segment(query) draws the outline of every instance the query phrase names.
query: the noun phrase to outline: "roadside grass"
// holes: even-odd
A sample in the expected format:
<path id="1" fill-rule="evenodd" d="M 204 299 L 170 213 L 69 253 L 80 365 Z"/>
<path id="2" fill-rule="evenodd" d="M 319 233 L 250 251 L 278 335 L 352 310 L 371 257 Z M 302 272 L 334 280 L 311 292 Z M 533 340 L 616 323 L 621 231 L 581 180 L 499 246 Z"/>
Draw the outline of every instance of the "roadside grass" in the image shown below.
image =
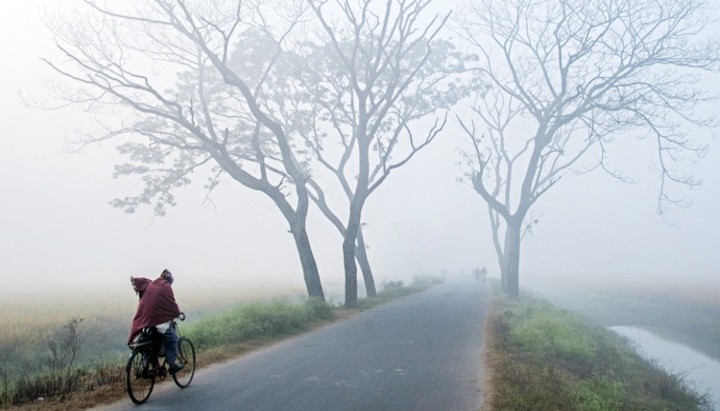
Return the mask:
<path id="1" fill-rule="evenodd" d="M 314 299 L 301 300 L 294 297 L 289 299 L 274 298 L 231 304 L 221 309 L 214 308 L 200 319 L 180 325 L 180 333 L 192 340 L 196 348 L 198 366 L 204 366 L 229 359 L 286 338 L 321 326 L 330 322 L 350 317 L 359 310 L 348 310 Z M 123 346 L 123 354 L 106 355 L 79 363 L 63 363 L 54 368 L 43 365 L 23 368 L 23 364 L 10 364 L 10 360 L 18 361 L 11 350 L 21 348 L 23 333 L 13 333 L 8 341 L 0 333 L 0 408 L 20 410 L 38 409 L 49 410 L 80 409 L 114 401 L 125 395 L 124 378 L 125 361 L 129 352 L 125 344 L 126 337 L 125 333 L 113 344 Z M 418 276 L 407 286 L 401 281 L 386 282 L 376 298 L 359 298 L 360 311 L 406 295 L 422 291 L 442 281 L 434 278 Z M 38 342 L 34 348 L 35 352 L 24 353 L 24 357 L 48 359 L 47 348 L 42 345 L 42 332 L 33 329 L 23 335 L 37 335 Z M 56 332 L 59 355 L 70 354 L 63 350 L 75 336 Z M 126 315 L 122 320 L 115 319 L 105 324 L 126 331 L 128 319 Z M 92 347 L 80 347 L 95 352 L 117 352 L 107 347 L 97 347 L 95 340 Z M 55 328 L 62 332 L 63 326 L 54 323 Z M 3 355 L 2 347 L 8 348 Z"/>
<path id="2" fill-rule="evenodd" d="M 681 375 L 670 375 L 653 364 L 635 354 L 627 340 L 606 329 L 593 325 L 578 315 L 559 309 L 545 301 L 526 296 L 516 302 L 507 301 L 495 291 L 486 325 L 486 365 L 490 374 L 489 403 L 494 410 L 528 410 L 541 411 L 576 410 L 580 411 L 621 410 L 710 410 L 702 396 L 685 386 Z"/>
<path id="3" fill-rule="evenodd" d="M 199 349 L 220 346 L 238 341 L 266 338 L 272 338 L 293 333 L 304 330 L 311 323 L 317 320 L 327 320 L 333 317 L 332 309 L 321 301 L 315 300 L 309 300 L 301 305 L 280 301 L 269 303 L 254 303 L 233 308 L 185 328 L 187 334 L 196 344 Z"/>

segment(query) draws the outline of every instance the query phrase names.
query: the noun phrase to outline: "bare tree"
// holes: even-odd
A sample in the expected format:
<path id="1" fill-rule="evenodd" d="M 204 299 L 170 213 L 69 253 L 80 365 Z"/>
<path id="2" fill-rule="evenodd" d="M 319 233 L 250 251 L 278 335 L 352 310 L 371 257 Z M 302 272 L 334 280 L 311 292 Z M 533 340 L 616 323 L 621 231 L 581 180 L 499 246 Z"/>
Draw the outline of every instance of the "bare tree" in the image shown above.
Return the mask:
<path id="1" fill-rule="evenodd" d="M 488 206 L 494 243 L 501 269 L 503 288 L 511 298 L 518 298 L 520 247 L 522 236 L 537 221 L 527 218 L 532 207 L 565 173 L 598 167 L 623 180 L 625 176 L 607 164 L 607 149 L 614 137 L 627 135 L 634 131 L 655 142 L 660 180 L 658 207 L 662 213 L 669 203 L 682 205 L 682 199 L 670 195 L 667 186 L 672 183 L 695 186 L 699 181 L 675 168 L 684 160 L 701 157 L 706 149 L 692 133 L 697 129 L 711 130 L 717 123 L 715 118 L 703 116 L 697 107 L 716 98 L 698 86 L 699 73 L 719 71 L 720 59 L 718 42 L 703 37 L 711 17 L 709 4 L 703 0 L 480 0 L 471 4 L 461 15 L 458 28 L 482 58 L 478 74 L 489 80 L 492 87 L 487 96 L 479 96 L 473 105 L 473 116 L 457 116 L 474 147 L 464 155 L 470 170 L 465 176 Z"/>
<path id="2" fill-rule="evenodd" d="M 463 62 L 450 43 L 437 39 L 450 15 L 431 14 L 428 10 L 430 0 L 376 1 L 369 0 L 328 2 L 307 0 L 319 24 L 296 52 L 304 63 L 297 66 L 300 71 L 298 88 L 309 97 L 304 101 L 312 123 L 298 129 L 320 169 L 327 171 L 337 180 L 347 201 L 346 219 L 344 224 L 327 200 L 317 181 L 310 185 L 314 190 L 312 198 L 343 236 L 343 254 L 345 277 L 345 306 L 353 308 L 357 303 L 357 259 L 361 265 L 368 295 L 375 295 L 375 288 L 361 227 L 363 207 L 371 193 L 379 187 L 394 170 L 402 166 L 437 137 L 445 125 L 447 114 L 440 113 L 458 100 L 462 86 L 452 80 L 452 74 L 462 71 Z M 434 116 L 419 137 L 412 124 Z"/>
<path id="3" fill-rule="evenodd" d="M 86 0 L 87 13 L 70 21 L 55 21 L 52 28 L 65 61 L 58 63 L 48 60 L 50 66 L 81 90 L 63 91 L 62 97 L 71 102 L 85 105 L 86 110 L 114 114 L 115 122 L 106 126 L 107 131 L 101 135 L 88 137 L 83 143 L 127 137 L 120 149 L 131 161 L 116 168 L 116 175 L 139 174 L 146 187 L 139 195 L 114 200 L 113 204 L 132 213 L 137 206 L 155 203 L 155 213 L 163 216 L 167 205 L 175 205 L 173 189 L 191 183 L 190 174 L 209 168 L 211 175 L 207 187 L 212 192 L 224 175 L 269 197 L 285 217 L 296 244 L 309 296 L 324 299 L 319 273 L 306 230 L 306 220 L 309 204 L 305 172 L 282 125 L 272 114 L 275 107 L 268 97 L 267 85 L 283 43 L 303 14 L 302 2 L 283 2 L 282 7 L 274 1 L 209 1 L 153 0 L 121 4 Z"/>

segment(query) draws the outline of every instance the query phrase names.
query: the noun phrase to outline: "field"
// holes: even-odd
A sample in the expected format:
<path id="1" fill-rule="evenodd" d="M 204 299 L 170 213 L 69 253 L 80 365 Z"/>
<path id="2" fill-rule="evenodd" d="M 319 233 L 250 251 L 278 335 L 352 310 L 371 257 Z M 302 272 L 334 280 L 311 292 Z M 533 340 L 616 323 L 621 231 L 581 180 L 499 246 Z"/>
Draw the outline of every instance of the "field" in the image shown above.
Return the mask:
<path id="1" fill-rule="evenodd" d="M 720 361 L 720 297 L 720 285 L 716 283 L 691 285 L 648 284 L 626 285 L 608 285 L 588 287 L 575 287 L 571 290 L 558 288 L 545 290 L 536 294 L 545 298 L 557 305 L 580 313 L 602 326 L 624 325 L 639 326 L 664 337 L 692 347 Z"/>
<path id="2" fill-rule="evenodd" d="M 126 344 L 129 327 L 137 305 L 137 298 L 129 287 L 123 292 L 106 291 L 91 293 L 73 293 L 33 295 L 16 295 L 4 296 L 0 301 L 0 349 L 0 360 L 12 366 L 22 364 L 24 368 L 32 370 L 40 369 L 50 353 L 47 347 L 49 339 L 64 332 L 69 322 L 75 319 L 81 320 L 80 330 L 83 339 L 80 360 L 95 359 L 106 357 L 117 358 L 118 353 L 127 354 Z M 303 296 L 302 290 L 286 288 L 225 288 L 188 289 L 176 289 L 176 298 L 181 308 L 186 314 L 190 323 L 217 312 L 234 304 L 275 299 L 296 300 Z"/>

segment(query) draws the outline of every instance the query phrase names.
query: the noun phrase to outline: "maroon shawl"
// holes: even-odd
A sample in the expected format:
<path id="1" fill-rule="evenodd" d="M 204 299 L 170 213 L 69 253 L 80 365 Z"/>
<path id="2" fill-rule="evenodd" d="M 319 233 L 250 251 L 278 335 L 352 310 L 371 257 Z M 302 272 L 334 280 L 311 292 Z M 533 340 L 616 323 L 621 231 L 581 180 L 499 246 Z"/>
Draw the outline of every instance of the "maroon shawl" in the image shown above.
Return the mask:
<path id="1" fill-rule="evenodd" d="M 140 293 L 141 297 L 138 305 L 136 314 L 133 320 L 128 342 L 131 342 L 136 335 L 145 327 L 158 325 L 178 317 L 181 313 L 174 297 L 174 292 L 169 282 L 162 278 L 158 278 L 153 281 L 143 278 L 133 278 L 133 284 Z"/>

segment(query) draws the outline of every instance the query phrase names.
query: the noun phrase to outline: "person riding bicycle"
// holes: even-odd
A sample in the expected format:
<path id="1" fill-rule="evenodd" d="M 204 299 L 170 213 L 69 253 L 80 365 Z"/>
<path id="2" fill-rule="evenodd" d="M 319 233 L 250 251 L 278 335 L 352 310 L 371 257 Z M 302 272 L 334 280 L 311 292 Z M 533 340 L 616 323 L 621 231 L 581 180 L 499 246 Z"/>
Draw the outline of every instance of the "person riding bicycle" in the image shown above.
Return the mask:
<path id="1" fill-rule="evenodd" d="M 170 373 L 174 374 L 182 369 L 183 365 L 176 364 L 178 339 L 173 323 L 175 318 L 184 316 L 176 303 L 173 290 L 171 286 L 174 281 L 173 274 L 166 268 L 157 279 L 153 280 L 141 277 L 130 277 L 131 284 L 139 297 L 138 307 L 132 324 L 128 342 L 132 342 L 137 335 L 146 327 L 155 327 L 163 336 L 166 360 L 170 367 Z"/>

